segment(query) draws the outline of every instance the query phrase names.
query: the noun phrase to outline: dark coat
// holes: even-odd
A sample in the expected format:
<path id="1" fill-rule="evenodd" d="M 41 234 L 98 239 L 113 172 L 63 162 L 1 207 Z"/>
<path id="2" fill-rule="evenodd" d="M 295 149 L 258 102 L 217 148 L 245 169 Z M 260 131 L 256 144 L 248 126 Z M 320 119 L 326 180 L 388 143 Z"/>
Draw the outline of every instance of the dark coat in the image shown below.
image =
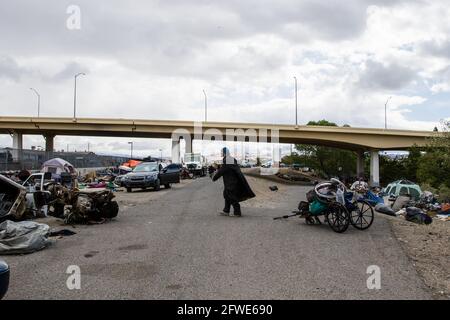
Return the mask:
<path id="1" fill-rule="evenodd" d="M 223 177 L 224 185 L 224 190 L 223 195 L 225 199 L 232 203 L 240 202 L 255 197 L 255 195 L 251 189 L 245 177 L 242 173 L 237 163 L 236 158 L 228 157 L 223 159 L 223 163 L 220 168 L 213 177 L 213 181 L 217 180 L 221 177 Z"/>

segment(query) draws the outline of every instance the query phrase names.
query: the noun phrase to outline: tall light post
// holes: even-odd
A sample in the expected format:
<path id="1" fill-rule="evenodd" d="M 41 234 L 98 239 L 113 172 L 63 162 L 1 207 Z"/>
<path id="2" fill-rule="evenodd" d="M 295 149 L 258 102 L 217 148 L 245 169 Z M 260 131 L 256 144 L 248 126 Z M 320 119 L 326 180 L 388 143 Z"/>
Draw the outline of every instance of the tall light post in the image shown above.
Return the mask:
<path id="1" fill-rule="evenodd" d="M 37 112 L 37 116 L 40 117 L 40 95 L 37 91 L 36 89 L 32 88 L 29 89 L 33 91 L 34 91 L 37 96 L 38 99 L 37 104 L 38 102 L 37 106 L 38 108 Z"/>
<path id="2" fill-rule="evenodd" d="M 160 159 L 162 163 L 162 149 L 159 149 L 160 153 Z"/>
<path id="3" fill-rule="evenodd" d="M 205 123 L 207 120 L 207 96 L 205 90 L 203 90 L 204 96 L 205 112 Z"/>
<path id="4" fill-rule="evenodd" d="M 294 76 L 295 84 L 295 119 L 295 127 L 297 130 L 298 126 L 298 93 L 297 84 L 297 80 L 296 76 Z"/>
<path id="5" fill-rule="evenodd" d="M 130 160 L 134 159 L 133 158 L 133 142 L 128 142 L 129 145 L 130 143 Z"/>
<path id="6" fill-rule="evenodd" d="M 73 121 L 76 121 L 76 108 L 77 86 L 77 77 L 79 77 L 81 75 L 87 75 L 84 73 L 79 73 L 74 76 L 74 108 Z"/>
<path id="7" fill-rule="evenodd" d="M 387 129 L 387 106 L 389 102 L 392 98 L 392 96 L 390 96 L 387 100 L 385 104 L 385 129 Z"/>

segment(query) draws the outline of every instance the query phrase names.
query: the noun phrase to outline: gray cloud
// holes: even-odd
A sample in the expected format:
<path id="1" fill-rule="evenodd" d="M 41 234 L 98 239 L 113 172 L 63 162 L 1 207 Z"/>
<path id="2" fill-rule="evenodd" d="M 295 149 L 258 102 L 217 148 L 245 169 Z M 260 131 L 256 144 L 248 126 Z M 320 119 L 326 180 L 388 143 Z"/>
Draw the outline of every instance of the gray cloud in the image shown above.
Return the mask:
<path id="1" fill-rule="evenodd" d="M 82 72 L 85 73 L 89 73 L 89 69 L 87 67 L 76 62 L 71 62 L 67 64 L 66 64 L 64 68 L 53 76 L 49 77 L 49 80 L 54 81 L 58 81 L 65 80 L 71 78 L 73 78 L 75 74 Z"/>
<path id="2" fill-rule="evenodd" d="M 447 41 L 443 41 L 439 42 L 435 40 L 431 40 L 422 42 L 419 46 L 419 51 L 426 54 L 438 57 L 441 57 L 446 58 L 450 60 L 450 39 L 445 40 Z"/>
<path id="3" fill-rule="evenodd" d="M 8 56 L 1 56 L 0 54 L 0 78 L 4 78 L 12 80 L 17 81 L 21 78 L 21 76 L 28 73 L 29 71 L 25 69 L 20 67 L 16 61 L 12 58 Z"/>
<path id="4" fill-rule="evenodd" d="M 208 92 L 208 115 L 215 120 L 292 123 L 293 111 L 293 74 L 300 78 L 299 97 L 303 120 L 326 118 L 339 122 L 338 114 L 343 114 L 352 125 L 373 125 L 375 116 L 366 116 L 374 106 L 384 102 L 381 91 L 392 90 L 395 95 L 405 94 L 394 90 L 411 89 L 411 82 L 421 76 L 442 82 L 448 79 L 445 69 L 445 61 L 434 58 L 448 55 L 448 42 L 422 42 L 423 50 L 417 50 L 417 45 L 424 39 L 441 38 L 447 27 L 435 12 L 446 6 L 445 0 L 427 0 L 422 7 L 419 0 L 182 0 L 124 1 L 114 0 L 78 1 L 64 0 L 16 1 L 0 1 L 0 96 L 4 107 L 0 109 L 2 115 L 14 114 L 25 115 L 35 114 L 35 97 L 28 87 L 36 87 L 42 95 L 41 115 L 72 116 L 73 83 L 68 81 L 77 72 L 90 73 L 79 83 L 77 115 L 84 116 L 168 119 L 203 119 L 203 88 Z M 67 7 L 73 3 L 81 7 L 81 30 L 66 29 Z M 350 108 L 359 94 L 365 113 L 358 113 Z M 386 36 L 386 30 L 398 36 L 398 41 Z M 127 150 L 125 139 L 118 148 Z M 367 11 L 370 6 L 378 6 L 380 10 Z M 397 18 L 380 21 L 389 14 Z M 416 29 L 421 38 L 413 39 Z M 416 93 L 410 95 L 427 95 L 422 91 Z M 108 144 L 98 146 L 110 150 Z M 362 72 L 361 64 L 367 64 Z"/>
<path id="5" fill-rule="evenodd" d="M 366 69 L 362 73 L 359 80 L 362 87 L 373 89 L 380 89 L 395 90 L 400 89 L 411 83 L 415 79 L 417 75 L 415 71 L 407 67 L 394 63 L 386 65 L 379 62 L 368 60 L 365 65 Z"/>

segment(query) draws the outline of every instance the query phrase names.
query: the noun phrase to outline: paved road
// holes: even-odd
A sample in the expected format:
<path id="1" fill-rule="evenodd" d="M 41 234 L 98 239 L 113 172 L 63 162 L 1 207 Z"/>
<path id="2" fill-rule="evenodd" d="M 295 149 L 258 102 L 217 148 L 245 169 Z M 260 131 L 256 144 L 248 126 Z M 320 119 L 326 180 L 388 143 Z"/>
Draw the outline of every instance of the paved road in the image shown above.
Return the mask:
<path id="1" fill-rule="evenodd" d="M 169 190 L 160 191 L 156 198 L 154 192 L 139 192 L 140 203 L 123 211 L 117 220 L 103 225 L 77 227 L 77 235 L 58 240 L 56 244 L 40 252 L 24 256 L 6 257 L 12 269 L 11 287 L 6 299 L 204 299 L 405 299 L 431 298 L 397 241 L 392 236 L 388 222 L 381 216 L 369 231 L 361 232 L 351 228 L 344 234 L 336 234 L 326 226 L 308 226 L 298 219 L 273 222 L 272 217 L 286 213 L 298 202 L 298 194 L 304 194 L 303 187 L 289 188 L 288 200 L 275 209 L 267 209 L 244 206 L 243 218 L 222 217 L 216 213 L 222 208 L 221 183 L 213 183 L 206 177 Z M 81 267 L 81 290 L 67 290 L 65 269 L 72 263 Z M 366 285 L 368 265 L 378 265 L 381 269 L 381 290 L 369 290 Z M 144 201 L 151 196 L 152 200 Z"/>

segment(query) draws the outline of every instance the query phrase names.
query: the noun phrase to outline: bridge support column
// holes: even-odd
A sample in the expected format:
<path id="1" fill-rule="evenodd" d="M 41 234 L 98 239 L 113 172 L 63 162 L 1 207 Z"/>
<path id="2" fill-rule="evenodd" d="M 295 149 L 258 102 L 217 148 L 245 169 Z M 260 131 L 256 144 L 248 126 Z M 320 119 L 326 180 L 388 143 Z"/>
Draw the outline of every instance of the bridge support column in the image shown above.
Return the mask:
<path id="1" fill-rule="evenodd" d="M 177 140 L 172 140 L 172 148 L 171 159 L 172 163 L 180 163 L 180 141 L 179 139 Z"/>
<path id="2" fill-rule="evenodd" d="M 191 136 L 190 139 L 185 139 L 185 153 L 192 153 L 193 151 L 193 142 L 194 136 Z"/>
<path id="3" fill-rule="evenodd" d="M 363 176 L 364 174 L 364 163 L 365 165 L 364 157 L 364 153 L 363 151 L 359 151 L 357 152 L 356 153 L 357 157 L 357 161 L 356 176 L 359 178 Z"/>
<path id="4" fill-rule="evenodd" d="M 45 141 L 45 146 L 46 160 L 50 159 L 53 157 L 54 147 L 54 139 L 55 135 L 53 134 L 46 134 L 44 135 Z"/>
<path id="5" fill-rule="evenodd" d="M 19 162 L 22 160 L 23 152 L 23 134 L 21 133 L 13 133 L 12 137 L 13 139 L 13 144 L 12 157 L 14 162 Z"/>
<path id="6" fill-rule="evenodd" d="M 380 185 L 379 166 L 379 151 L 377 150 L 372 150 L 371 152 L 370 165 L 370 186 L 373 187 L 379 187 Z"/>

